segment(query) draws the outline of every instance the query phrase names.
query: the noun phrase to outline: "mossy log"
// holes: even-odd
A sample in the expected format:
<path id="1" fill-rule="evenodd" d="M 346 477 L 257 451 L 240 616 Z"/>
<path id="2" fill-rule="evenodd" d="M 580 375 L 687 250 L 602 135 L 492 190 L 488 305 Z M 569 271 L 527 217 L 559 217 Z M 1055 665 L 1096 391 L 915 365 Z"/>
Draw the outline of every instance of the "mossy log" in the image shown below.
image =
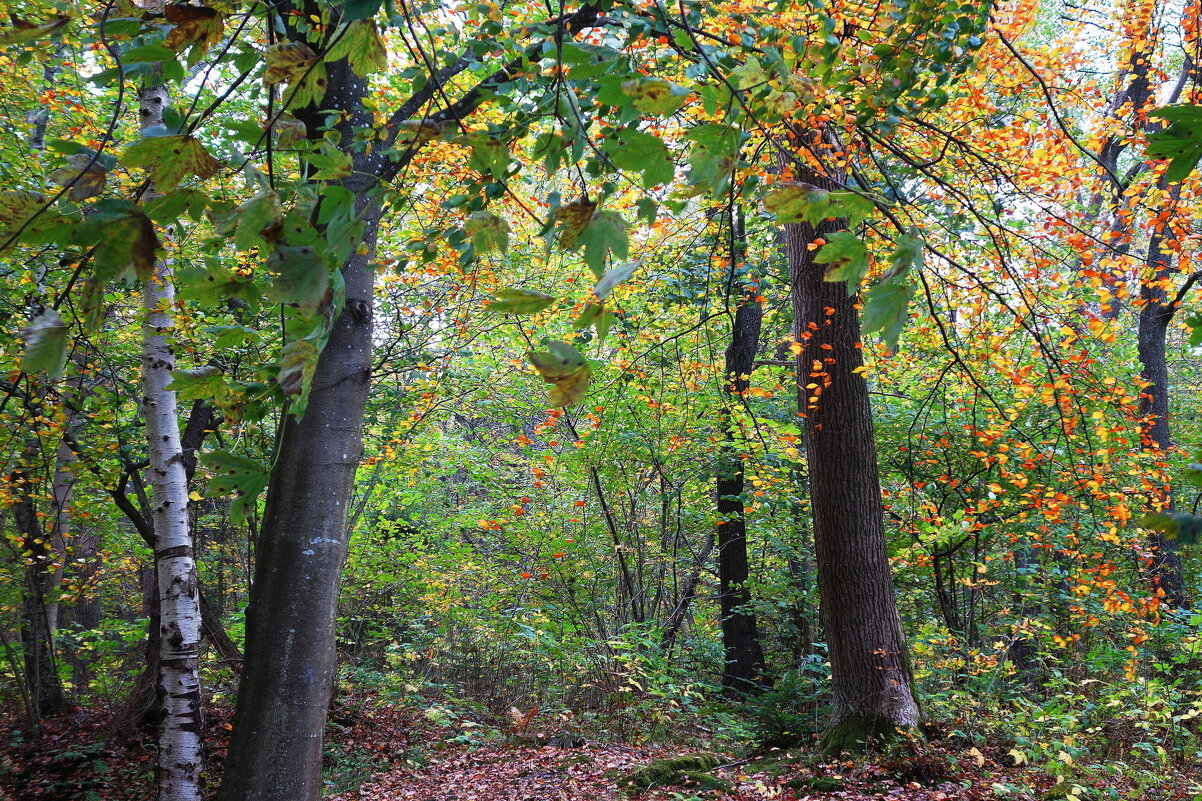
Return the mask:
<path id="1" fill-rule="evenodd" d="M 723 759 L 717 755 L 705 753 L 695 753 L 657 760 L 622 775 L 617 782 L 619 788 L 626 792 L 635 792 L 661 786 L 690 782 L 714 787 L 720 781 L 706 772 L 723 763 Z"/>

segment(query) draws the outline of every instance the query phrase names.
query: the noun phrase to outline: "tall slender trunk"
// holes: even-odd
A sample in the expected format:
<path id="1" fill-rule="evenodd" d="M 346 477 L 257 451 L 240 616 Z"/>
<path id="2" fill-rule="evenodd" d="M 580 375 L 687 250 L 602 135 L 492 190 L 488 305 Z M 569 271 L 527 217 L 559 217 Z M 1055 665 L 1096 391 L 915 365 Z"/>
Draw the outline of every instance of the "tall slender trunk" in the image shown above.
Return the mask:
<path id="1" fill-rule="evenodd" d="M 145 316 L 142 353 L 142 403 L 147 435 L 154 536 L 154 555 L 160 612 L 159 647 L 159 688 L 165 713 L 158 742 L 157 780 L 159 801 L 199 801 L 201 797 L 202 737 L 202 713 L 199 660 L 201 622 L 195 561 L 189 521 L 187 481 L 175 392 L 167 389 L 175 365 L 169 338 L 174 327 L 172 316 L 174 289 L 170 261 L 159 260 L 142 290 Z M 140 118 L 143 128 L 161 124 L 168 97 L 165 85 L 140 90 Z"/>
<path id="2" fill-rule="evenodd" d="M 820 603 L 832 670 L 832 717 L 825 744 L 829 751 L 862 749 L 867 742 L 917 725 L 921 714 L 913 691 L 907 648 L 897 607 L 885 542 L 879 477 L 868 386 L 862 374 L 861 336 L 854 295 L 849 295 L 846 282 L 824 282 L 825 265 L 815 263 L 814 241 L 843 227 L 842 221 L 826 220 L 815 227 L 805 223 L 785 225 L 785 242 L 791 275 L 794 312 L 801 334 L 798 379 L 802 402 Z M 816 173 L 804 179 L 818 186 L 833 186 Z"/>
<path id="3" fill-rule="evenodd" d="M 1179 298 L 1173 298 L 1164 287 L 1171 286 L 1173 275 L 1171 253 L 1165 246 L 1165 235 L 1157 230 L 1150 238 L 1145 262 L 1150 275 L 1141 282 L 1137 334 L 1137 344 L 1142 380 L 1148 384 L 1140 393 L 1141 445 L 1159 461 L 1165 461 L 1172 445 L 1171 438 L 1169 396 L 1170 386 L 1167 358 L 1167 330 L 1179 306 Z M 1150 573 L 1154 589 L 1163 593 L 1163 600 L 1175 608 L 1186 608 L 1188 604 L 1177 541 L 1161 532 L 1154 532 L 1151 538 L 1151 556 Z M 1151 501 L 1158 511 L 1170 511 L 1172 506 L 1171 487 L 1166 486 Z M 1179 183 L 1169 193 L 1171 203 L 1180 197 Z"/>
<path id="4" fill-rule="evenodd" d="M 42 717 L 61 711 L 66 705 L 66 698 L 58 672 L 54 649 L 54 631 L 48 611 L 54 589 L 54 552 L 48 547 L 47 536 L 35 507 L 34 494 L 35 483 L 29 471 L 36 448 L 27 447 L 23 466 L 12 474 L 11 481 L 18 496 L 11 509 L 20 538 L 21 550 L 25 554 L 24 587 L 21 621 L 21 640 L 24 651 L 25 682 L 28 689 L 30 723 L 39 728 Z"/>
<path id="5" fill-rule="evenodd" d="M 717 458 L 716 499 L 719 524 L 717 528 L 720 620 L 724 653 L 722 685 L 729 692 L 755 692 L 770 686 L 748 583 L 750 576 L 747 540 L 744 463 L 737 442 L 740 435 L 734 420 L 733 408 L 748 389 L 758 346 L 763 314 L 755 289 L 744 285 L 735 276 L 746 251 L 741 218 L 732 211 L 730 218 L 731 254 L 729 295 L 736 303 L 730 342 L 725 353 L 722 407 L 720 417 L 723 438 Z"/>

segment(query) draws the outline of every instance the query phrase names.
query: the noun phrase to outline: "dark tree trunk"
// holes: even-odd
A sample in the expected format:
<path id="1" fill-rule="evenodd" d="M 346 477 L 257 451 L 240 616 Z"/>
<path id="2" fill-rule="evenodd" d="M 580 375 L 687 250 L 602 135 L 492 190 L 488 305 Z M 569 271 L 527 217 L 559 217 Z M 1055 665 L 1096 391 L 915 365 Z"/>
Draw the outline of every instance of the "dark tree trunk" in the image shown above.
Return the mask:
<path id="1" fill-rule="evenodd" d="M 748 583 L 750 576 L 747 541 L 744 462 L 738 446 L 739 432 L 734 420 L 733 407 L 740 402 L 748 389 L 759 341 L 763 312 L 755 290 L 744 286 L 736 277 L 745 249 L 741 220 L 732 213 L 730 222 L 731 250 L 729 298 L 738 304 L 734 312 L 730 344 L 726 350 L 723 388 L 724 402 L 720 417 L 723 433 L 717 464 L 716 488 L 719 523 L 717 528 L 720 618 L 724 655 L 722 685 L 729 692 L 758 692 L 771 685 L 765 675 L 765 660 L 760 641 Z"/>
<path id="2" fill-rule="evenodd" d="M 896 603 L 885 542 L 876 449 L 867 383 L 861 373 L 860 331 L 854 295 L 849 295 L 846 282 L 824 282 L 824 265 L 813 262 L 816 251 L 806 247 L 841 228 L 841 222 L 826 220 L 816 228 L 807 224 L 785 225 L 786 248 L 790 265 L 795 319 L 799 325 L 801 350 L 798 367 L 813 520 L 815 554 L 822 616 L 832 669 L 832 717 L 826 747 L 832 751 L 863 748 L 862 743 L 916 726 L 921 716 L 914 694 L 907 648 Z M 817 176 L 810 176 L 810 183 L 830 185 Z"/>
<path id="3" fill-rule="evenodd" d="M 1166 334 L 1178 307 L 1178 300 L 1171 297 L 1164 287 L 1170 285 L 1172 280 L 1171 257 L 1161 233 L 1154 232 L 1149 241 L 1146 263 L 1152 274 L 1151 280 L 1141 280 L 1137 336 L 1138 350 L 1142 378 L 1147 384 L 1140 394 L 1141 432 L 1142 447 L 1160 460 L 1166 460 L 1171 446 L 1170 412 L 1169 403 L 1170 383 L 1166 352 Z M 1186 608 L 1188 604 L 1177 541 L 1155 531 L 1151 538 L 1151 556 L 1150 573 L 1154 589 L 1163 593 L 1163 601 L 1176 608 Z M 1171 488 L 1166 486 L 1161 493 L 1150 499 L 1157 511 L 1172 511 Z M 1179 184 L 1170 197 L 1179 195 Z"/>
<path id="4" fill-rule="evenodd" d="M 53 600 L 49 597 L 53 589 L 53 556 L 46 544 L 46 536 L 35 509 L 31 479 L 22 471 L 17 471 L 10 477 L 18 497 L 11 509 L 20 538 L 21 550 L 25 554 L 24 587 L 21 622 L 21 639 L 24 651 L 25 679 L 30 700 L 30 713 L 36 727 L 42 717 L 61 711 L 66 705 L 66 697 L 58 674 L 54 650 L 54 633 L 48 608 Z"/>

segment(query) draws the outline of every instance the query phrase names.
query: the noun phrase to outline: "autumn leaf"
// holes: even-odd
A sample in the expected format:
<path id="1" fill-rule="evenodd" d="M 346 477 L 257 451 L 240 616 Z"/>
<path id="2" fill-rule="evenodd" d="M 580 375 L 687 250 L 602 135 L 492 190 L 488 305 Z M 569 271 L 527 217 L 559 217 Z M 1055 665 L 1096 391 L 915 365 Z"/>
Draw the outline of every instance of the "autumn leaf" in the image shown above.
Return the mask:
<path id="1" fill-rule="evenodd" d="M 169 192 L 177 188 L 182 180 L 190 174 L 203 180 L 214 176 L 222 166 L 221 162 L 211 156 L 202 144 L 191 135 L 171 135 L 145 138 L 131 145 L 126 150 L 122 160 L 126 167 L 143 167 L 149 169 L 155 189 L 159 192 Z"/>
<path id="2" fill-rule="evenodd" d="M 302 417 L 307 403 L 310 386 L 320 352 L 314 344 L 306 340 L 296 340 L 287 344 L 281 355 L 280 366 L 277 376 L 277 383 L 285 396 L 291 399 L 290 411 L 298 418 Z"/>
<path id="3" fill-rule="evenodd" d="M 107 172 L 96 158 L 89 153 L 80 152 L 68 157 L 68 166 L 61 167 L 50 173 L 49 180 L 62 187 L 70 187 L 68 198 L 77 202 L 99 195 L 105 188 L 107 180 Z"/>
<path id="4" fill-rule="evenodd" d="M 398 132 L 396 140 L 398 144 L 405 143 L 422 143 L 442 138 L 448 127 L 445 122 L 426 119 L 400 121 L 397 125 Z"/>
<path id="5" fill-rule="evenodd" d="M 45 208 L 48 199 L 40 193 L 18 190 L 0 191 L 0 237 L 7 238 L 24 226 L 27 231 L 32 227 L 43 227 L 55 223 L 61 218 L 57 212 Z"/>
<path id="6" fill-rule="evenodd" d="M 190 48 L 188 59 L 189 64 L 194 64 L 200 61 L 210 48 L 221 40 L 224 30 L 224 17 L 217 9 L 202 5 L 194 5 L 186 3 L 169 3 L 164 8 L 164 15 L 167 21 L 174 25 L 163 42 L 164 46 L 176 52 Z"/>
<path id="7" fill-rule="evenodd" d="M 293 41 L 277 42 L 267 47 L 264 53 L 265 69 L 263 76 L 264 84 L 269 85 L 297 81 L 318 62 L 318 56 L 306 43 Z"/>
<path id="8" fill-rule="evenodd" d="M 560 341 L 549 340 L 542 343 L 547 347 L 547 351 L 539 352 L 530 352 L 526 355 L 544 381 L 553 385 L 549 392 L 548 403 L 554 407 L 564 407 L 572 405 L 582 399 L 588 387 L 592 374 L 587 359 L 572 346 Z"/>
<path id="9" fill-rule="evenodd" d="M 496 292 L 494 298 L 487 307 L 491 311 L 504 313 L 527 314 L 533 314 L 543 310 L 552 305 L 557 298 L 540 292 L 518 288 L 504 288 Z"/>
<path id="10" fill-rule="evenodd" d="M 597 203 L 585 199 L 581 199 L 561 206 L 555 211 L 555 219 L 559 224 L 557 243 L 561 249 L 571 251 L 576 249 L 579 236 L 592 219 Z"/>
<path id="11" fill-rule="evenodd" d="M 346 58 L 353 71 L 361 77 L 384 71 L 388 64 L 387 48 L 374 20 L 360 19 L 345 24 L 335 35 L 335 42 L 326 55 L 326 60 L 331 62 Z"/>

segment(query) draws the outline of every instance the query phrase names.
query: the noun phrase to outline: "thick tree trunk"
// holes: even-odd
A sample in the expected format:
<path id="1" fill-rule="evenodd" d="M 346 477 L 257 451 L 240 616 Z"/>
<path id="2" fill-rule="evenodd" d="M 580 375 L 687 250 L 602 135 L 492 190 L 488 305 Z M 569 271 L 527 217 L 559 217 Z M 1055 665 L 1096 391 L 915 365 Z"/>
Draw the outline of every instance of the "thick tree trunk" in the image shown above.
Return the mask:
<path id="1" fill-rule="evenodd" d="M 347 505 L 362 446 L 362 420 L 371 372 L 372 288 L 374 277 L 370 250 L 352 258 L 344 270 L 347 303 L 319 359 L 305 415 L 299 422 L 289 416 L 281 434 L 280 452 L 269 485 L 247 615 L 246 655 L 239 690 L 236 717 L 220 797 L 224 801 L 297 801 L 317 799 L 320 791 L 321 737 L 335 675 L 335 615 L 340 573 L 345 559 Z M 379 208 L 368 209 L 369 243 L 374 243 Z"/>
<path id="2" fill-rule="evenodd" d="M 785 226 L 786 249 L 790 265 L 794 311 L 801 335 L 798 379 L 801 392 L 821 611 L 832 669 L 832 717 L 826 743 L 829 751 L 862 749 L 865 743 L 917 725 L 920 717 L 886 549 L 874 433 L 867 383 L 862 375 L 861 337 L 854 295 L 849 295 L 846 282 L 824 282 L 824 265 L 814 263 L 814 241 L 842 227 L 838 221 L 825 221 L 816 228 L 804 223 Z M 821 184 L 821 179 L 811 175 L 810 183 Z"/>
<path id="3" fill-rule="evenodd" d="M 201 797 L 202 737 L 202 710 L 199 674 L 200 616 L 197 579 L 189 521 L 187 480 L 175 392 L 166 389 L 174 367 L 174 356 L 168 339 L 174 326 L 171 311 L 175 294 L 169 261 L 157 261 L 154 274 L 142 289 L 145 311 L 142 359 L 143 416 L 146 422 L 154 536 L 154 549 L 160 617 L 159 660 L 159 688 L 165 713 L 158 743 L 157 781 L 159 801 L 199 801 Z M 161 86 L 140 91 L 140 119 L 143 127 L 161 124 L 167 101 L 166 88 Z"/>
<path id="4" fill-rule="evenodd" d="M 724 654 L 722 685 L 729 692 L 758 692 L 771 685 L 765 674 L 765 660 L 760 641 L 748 583 L 750 576 L 747 542 L 744 463 L 737 445 L 739 433 L 734 422 L 733 407 L 748 389 L 758 346 L 763 313 L 754 291 L 739 287 L 730 293 L 738 304 L 734 314 L 730 343 L 726 351 L 723 388 L 724 404 L 720 415 L 723 437 L 718 456 L 716 483 L 717 509 L 720 522 L 717 528 L 720 617 Z M 739 245 L 731 249 L 739 262 L 742 249 L 741 221 L 733 220 L 731 236 Z M 732 283 L 737 264 L 731 263 Z"/>

